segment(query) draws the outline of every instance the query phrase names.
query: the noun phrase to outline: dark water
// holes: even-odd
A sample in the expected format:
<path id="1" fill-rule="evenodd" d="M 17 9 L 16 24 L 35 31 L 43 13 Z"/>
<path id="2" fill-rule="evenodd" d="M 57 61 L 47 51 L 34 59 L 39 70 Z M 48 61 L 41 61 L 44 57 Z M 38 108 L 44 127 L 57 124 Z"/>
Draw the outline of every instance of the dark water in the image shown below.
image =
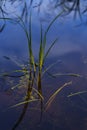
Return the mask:
<path id="1" fill-rule="evenodd" d="M 28 49 L 27 40 L 23 30 L 19 25 L 11 22 L 7 21 L 4 29 L 0 34 L 0 92 L 0 130 L 58 130 L 87 130 L 87 92 L 86 94 L 87 88 L 87 35 L 86 37 L 87 31 L 87 26 L 83 23 L 87 18 L 83 18 L 82 22 L 78 16 L 77 19 L 73 19 L 73 12 L 69 15 L 60 17 L 53 25 L 48 33 L 47 38 L 48 43 L 46 47 L 48 48 L 51 42 L 57 37 L 59 38 L 58 42 L 55 44 L 46 60 L 45 65 L 47 68 L 51 64 L 57 62 L 53 67 L 49 69 L 49 73 L 54 74 L 60 73 L 64 74 L 68 73 L 69 74 L 79 74 L 81 77 L 73 76 L 67 76 L 69 75 L 61 76 L 57 76 L 57 78 L 52 77 L 47 74 L 43 76 L 42 83 L 42 90 L 44 97 L 44 105 L 39 101 L 32 102 L 28 104 L 25 104 L 11 108 L 10 107 L 25 100 L 26 88 L 27 83 L 26 78 L 20 77 L 21 73 L 15 74 L 14 73 L 15 77 L 2 76 L 3 73 L 6 73 L 23 68 L 24 64 L 27 64 L 28 54 Z M 49 1 L 45 0 L 40 7 L 35 7 L 39 1 L 33 2 L 32 19 L 33 48 L 34 54 L 36 59 L 38 59 L 38 53 L 40 34 L 40 20 L 43 25 L 43 31 L 45 30 L 49 23 L 57 14 L 58 10 L 53 8 L 53 3 L 50 4 Z M 5 17 L 9 17 L 14 18 L 15 14 L 20 15 L 23 8 L 23 5 L 21 1 L 17 1 L 11 4 L 7 2 L 4 8 L 5 8 L 9 15 L 5 15 Z M 41 112 L 45 105 L 51 95 L 60 87 L 65 83 L 69 82 L 72 81 L 72 85 L 70 85 L 61 90 L 50 105 L 47 110 Z M 67 96 L 72 93 L 76 93 L 79 92 L 84 92 L 84 93 L 69 97 Z M 0 25 L 3 26 L 3 20 L 1 20 Z M 11 88 L 18 86 L 17 88 L 12 90 Z"/>

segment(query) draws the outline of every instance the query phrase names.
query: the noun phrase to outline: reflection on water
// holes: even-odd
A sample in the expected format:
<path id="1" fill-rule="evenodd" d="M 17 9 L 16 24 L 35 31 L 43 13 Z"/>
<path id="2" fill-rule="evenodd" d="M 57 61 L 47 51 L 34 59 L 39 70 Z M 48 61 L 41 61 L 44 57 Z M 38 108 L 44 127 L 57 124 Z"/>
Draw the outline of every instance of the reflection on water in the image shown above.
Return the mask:
<path id="1" fill-rule="evenodd" d="M 85 16 L 81 16 L 81 13 L 86 13 L 86 9 L 84 7 L 82 8 L 83 3 L 79 4 L 79 0 L 66 1 L 64 0 L 56 1 L 50 0 L 24 1 L 19 0 L 9 1 L 4 0 L 0 2 L 0 17 L 9 17 L 15 20 L 19 20 L 18 19 L 17 15 L 21 16 L 27 26 L 30 10 L 32 8 L 32 29 L 33 45 L 34 55 L 37 60 L 38 56 L 38 52 L 40 37 L 40 21 L 43 26 L 43 32 L 47 28 L 48 24 L 58 12 L 64 9 L 64 14 L 59 19 L 55 21 L 55 24 L 51 27 L 47 36 L 47 48 L 49 48 L 51 42 L 57 37 L 60 39 L 58 41 L 52 49 L 51 52 L 47 58 L 45 63 L 43 67 L 46 74 L 44 74 L 42 78 L 39 72 L 39 80 L 36 79 L 37 71 L 36 74 L 29 70 L 30 65 L 27 61 L 28 57 L 28 51 L 27 40 L 25 35 L 22 29 L 19 24 L 14 22 L 3 19 L 0 19 L 0 80 L 0 129 L 5 130 L 27 130 L 29 129 L 34 130 L 38 129 L 39 130 L 48 130 L 46 129 L 55 130 L 68 130 L 66 129 L 73 130 L 87 130 L 87 100 L 86 102 L 87 96 L 86 92 L 87 90 L 87 71 L 86 73 L 87 67 L 87 43 L 86 45 L 87 37 L 86 35 L 87 31 L 85 24 L 83 24 L 87 18 Z M 72 84 L 65 87 L 60 91 L 56 95 L 57 90 L 66 83 L 72 82 Z M 75 21 L 71 20 L 78 15 L 79 16 Z M 39 64 L 35 64 L 36 70 L 37 70 Z M 47 101 L 49 107 L 46 107 Z M 75 96 L 69 96 L 73 94 Z M 77 13 L 75 13 L 76 9 Z M 46 68 L 48 71 L 45 70 Z M 81 18 L 84 17 L 84 19 Z"/>
<path id="2" fill-rule="evenodd" d="M 0 94 L 1 104 L 0 110 L 1 118 L 0 118 L 2 123 L 0 124 L 0 128 L 5 129 L 29 129 L 29 128 L 33 130 L 38 129 L 43 129 L 41 130 L 49 129 L 53 130 L 54 129 L 66 130 L 67 128 L 73 130 L 73 129 L 82 130 L 82 129 L 86 130 L 86 123 L 87 117 L 86 113 L 87 101 L 86 103 L 87 94 L 85 93 L 79 95 L 68 97 L 66 97 L 72 93 L 85 91 L 87 90 L 86 83 L 87 85 L 86 72 L 87 66 L 82 59 L 83 59 L 82 54 L 78 53 L 69 53 L 69 54 L 61 56 L 62 57 L 56 57 L 54 60 L 57 58 L 61 59 L 61 62 L 58 63 L 54 65 L 54 66 L 50 71 L 49 69 L 49 73 L 53 74 L 58 72 L 61 73 L 78 73 L 82 75 L 83 75 L 83 77 L 65 76 L 59 76 L 56 78 L 50 77 L 47 73 L 43 78 L 42 83 L 42 87 L 44 98 L 44 103 L 43 107 L 41 104 L 42 104 L 39 100 L 37 95 L 38 95 L 35 91 L 33 92 L 32 90 L 31 100 L 38 99 L 34 102 L 28 102 L 30 97 L 29 98 L 29 93 L 31 90 L 27 91 L 27 87 L 26 79 L 23 78 L 25 77 L 20 77 L 20 82 L 19 86 L 15 89 L 11 90 L 12 87 L 16 88 L 15 87 L 17 83 L 18 78 L 9 77 L 2 77 L 6 79 L 4 79 L 0 81 L 2 83 L 3 87 L 7 86 L 7 82 L 9 87 L 9 89 L 5 90 L 4 91 L 2 87 Z M 68 86 L 61 91 L 60 92 L 54 99 L 47 111 L 44 111 L 46 102 L 53 93 L 66 82 L 68 82 L 69 81 L 73 81 L 72 85 Z M 21 102 L 26 102 L 21 105 L 17 106 L 11 106 Z M 51 64 L 54 61 L 50 61 Z M 9 108 L 8 107 L 14 107 L 12 108 L 7 109 Z M 3 121 L 5 124 L 7 125 L 3 125 Z M 41 116 L 42 114 L 42 118 L 40 121 Z M 7 80 L 6 81 L 6 82 L 3 81 Z M 13 79 L 13 84 L 12 82 Z"/>

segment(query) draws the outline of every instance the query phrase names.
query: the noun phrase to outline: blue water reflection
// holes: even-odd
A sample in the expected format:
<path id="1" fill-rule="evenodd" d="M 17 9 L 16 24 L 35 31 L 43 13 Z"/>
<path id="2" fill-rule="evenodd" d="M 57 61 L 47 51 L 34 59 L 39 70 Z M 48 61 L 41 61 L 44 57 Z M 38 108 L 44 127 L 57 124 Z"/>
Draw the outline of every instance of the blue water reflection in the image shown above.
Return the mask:
<path id="1" fill-rule="evenodd" d="M 47 36 L 47 49 L 50 45 L 53 40 L 58 37 L 58 41 L 52 49 L 46 61 L 45 65 L 48 66 L 57 60 L 58 62 L 53 68 L 49 70 L 49 73 L 55 74 L 56 73 L 77 73 L 83 75 L 83 78 L 65 76 L 63 77 L 61 76 L 57 78 L 53 78 L 46 75 L 43 79 L 43 92 L 47 100 L 51 94 L 54 92 L 66 82 L 73 81 L 73 84 L 62 91 L 55 99 L 48 111 L 44 112 L 42 120 L 40 120 L 40 115 L 41 113 L 38 107 L 42 107 L 38 103 L 32 104 L 32 102 L 28 108 L 27 107 L 27 111 L 20 125 L 18 126 L 17 130 L 29 130 L 27 129 L 34 130 L 58 130 L 56 129 L 63 130 L 87 130 L 87 103 L 86 101 L 87 97 L 86 92 L 83 96 L 79 96 L 67 98 L 67 94 L 68 95 L 74 92 L 83 91 L 87 90 L 87 47 L 87 27 L 84 23 L 85 19 L 81 21 L 78 17 L 77 21 L 73 19 L 73 14 L 67 16 L 63 16 L 57 19 L 50 29 L 50 30 Z M 13 22 L 6 21 L 6 25 L 4 29 L 0 34 L 0 65 L 1 71 L 0 69 L 1 74 L 4 72 L 8 72 L 17 69 L 21 69 L 21 64 L 26 63 L 28 58 L 28 48 L 26 36 L 23 30 L 19 24 L 11 23 Z M 0 121 L 0 130 L 9 130 L 14 129 L 14 125 L 17 121 L 21 114 L 24 106 L 8 109 L 8 107 L 13 105 L 21 101 L 22 94 L 25 92 L 20 92 L 20 90 L 16 91 L 9 91 L 9 86 L 8 79 L 10 82 L 11 87 L 17 83 L 19 79 L 15 79 L 15 83 L 12 78 L 6 78 L 8 77 L 2 78 L 1 76 L 0 81 L 0 116 L 1 114 Z M 45 0 L 41 5 L 42 6 L 38 6 L 39 0 L 33 3 L 32 18 L 32 31 L 33 49 L 34 55 L 37 60 L 38 58 L 38 53 L 40 42 L 40 21 L 43 26 L 43 30 L 44 32 L 51 21 L 57 14 L 58 9 L 54 9 L 53 0 L 50 5 L 49 0 Z M 7 8 L 11 8 L 9 12 L 16 12 L 8 15 L 14 18 L 16 14 L 20 15 L 23 4 L 20 0 L 20 3 L 11 4 L 11 3 L 7 4 Z M 15 6 L 20 7 L 16 9 L 15 10 Z M 6 60 L 6 56 L 8 57 Z M 36 107 L 37 105 L 37 109 L 35 109 Z"/>
<path id="2" fill-rule="evenodd" d="M 62 55 L 63 53 L 67 53 L 73 51 L 80 51 L 86 49 L 86 32 L 87 30 L 85 25 L 78 26 L 81 22 L 82 21 L 76 22 L 72 19 L 73 15 L 72 13 L 71 16 L 65 18 L 63 17 L 59 18 L 55 23 L 50 30 L 50 31 L 48 34 L 48 45 L 46 46 L 49 46 L 50 42 L 57 37 L 60 39 L 53 49 L 51 56 Z M 27 43 L 26 38 L 23 31 L 19 25 L 17 25 L 9 24 L 7 21 L 7 25 L 5 29 L 0 35 L 1 35 L 0 42 L 1 43 L 0 45 L 1 51 L 0 51 L 2 54 L 2 50 L 6 52 L 7 54 L 5 55 L 8 55 L 8 53 L 19 53 L 26 56 L 27 50 L 26 52 L 27 47 Z M 38 9 L 39 8 L 35 7 L 35 4 L 37 5 L 38 5 L 38 1 L 37 0 L 37 4 L 35 3 L 33 4 L 34 6 L 34 9 L 32 15 L 32 21 L 33 39 L 33 45 L 35 49 L 34 53 L 35 52 L 38 52 L 39 45 L 40 31 L 40 21 L 42 22 L 43 26 L 43 30 L 46 30 L 46 28 L 48 24 L 55 15 L 56 17 L 57 12 L 56 9 L 52 10 L 52 8 L 49 2 L 50 1 L 47 1 L 43 2 L 40 8 L 40 11 L 38 15 Z M 13 8 L 13 10 L 11 9 L 13 11 L 15 10 L 15 13 L 10 13 L 14 15 L 13 16 L 17 13 L 17 15 L 20 15 L 20 9 L 18 10 L 16 10 Z M 17 6 L 18 8 L 19 6 L 12 4 L 15 5 L 11 7 Z M 21 1 L 21 6 L 23 6 L 23 4 Z M 8 4 L 10 8 L 10 6 L 12 5 Z M 50 8 L 51 10 L 53 12 L 50 12 Z M 80 38 L 81 36 L 81 40 Z M 45 21 L 46 20 L 48 21 Z M 7 33 L 8 32 L 10 33 Z M 35 54 L 36 56 L 36 53 Z"/>

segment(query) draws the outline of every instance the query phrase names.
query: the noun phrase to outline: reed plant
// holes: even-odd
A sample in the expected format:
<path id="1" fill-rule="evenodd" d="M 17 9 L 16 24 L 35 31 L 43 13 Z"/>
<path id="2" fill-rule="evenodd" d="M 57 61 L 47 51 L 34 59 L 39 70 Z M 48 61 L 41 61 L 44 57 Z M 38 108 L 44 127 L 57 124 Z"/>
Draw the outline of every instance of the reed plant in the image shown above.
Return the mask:
<path id="1" fill-rule="evenodd" d="M 30 94 L 31 96 L 33 89 L 41 99 L 42 101 L 44 98 L 42 94 L 42 77 L 49 69 L 49 68 L 53 67 L 54 64 L 56 64 L 56 62 L 50 65 L 47 68 L 43 69 L 44 64 L 48 55 L 55 44 L 58 40 L 58 38 L 57 38 L 53 41 L 52 42 L 50 45 L 50 46 L 46 52 L 47 39 L 47 35 L 49 32 L 52 26 L 57 19 L 62 15 L 64 11 L 63 11 L 59 13 L 49 24 L 47 28 L 43 34 L 43 27 L 41 23 L 40 24 L 40 41 L 39 45 L 40 45 L 38 53 L 38 64 L 35 60 L 35 57 L 33 51 L 32 44 L 33 46 L 32 33 L 32 15 L 31 11 L 29 17 L 29 21 L 26 27 L 26 24 L 21 17 L 16 15 L 17 19 L 7 18 L 0 18 L 0 20 L 4 20 L 2 19 L 9 21 L 19 24 L 19 25 L 23 30 L 25 34 L 27 40 L 28 48 L 29 59 L 28 62 L 29 63 L 27 68 L 23 69 L 18 71 L 18 70 L 12 71 L 15 72 L 19 72 L 19 71 L 25 73 L 21 76 L 26 76 L 28 79 L 28 85 L 29 97 L 30 99 Z M 72 76 L 81 77 L 80 75 L 76 74 L 62 74 L 56 73 L 58 74 L 51 75 L 54 77 L 63 75 Z M 57 95 L 59 91 L 60 92 L 61 89 L 59 88 L 52 96 L 53 98 L 56 92 Z M 8 75 L 10 74 L 6 73 L 4 74 L 2 75 L 4 76 L 10 76 Z M 37 90 L 33 88 L 35 83 L 37 87 Z M 51 96 L 49 100 L 50 102 L 51 100 Z M 24 104 L 24 102 L 22 103 L 18 103 L 20 104 Z M 18 104 L 14 105 L 17 106 L 18 106 Z M 14 88 L 16 87 L 12 87 L 12 89 Z M 28 102 L 32 102 L 30 101 L 32 100 L 28 101 Z M 8 57 L 5 58 L 8 59 Z M 13 73 L 9 73 L 11 74 Z M 71 82 L 70 83 L 71 85 Z M 18 88 L 18 85 L 17 86 Z"/>
<path id="2" fill-rule="evenodd" d="M 59 13 L 49 24 L 47 28 L 43 34 L 42 24 L 40 22 L 40 41 L 39 46 L 40 44 L 38 55 L 38 63 L 36 63 L 34 55 L 32 46 L 33 42 L 32 37 L 32 13 L 30 12 L 28 25 L 26 27 L 26 24 L 21 17 L 20 17 L 16 15 L 17 19 L 7 18 L 3 17 L 5 18 L 0 18 L 0 20 L 5 20 L 13 22 L 19 24 L 19 25 L 23 30 L 25 34 L 27 40 L 28 46 L 29 62 L 29 66 L 28 68 L 30 69 L 26 69 L 28 76 L 28 91 L 31 91 L 32 94 L 32 89 L 35 82 L 36 82 L 38 88 L 37 89 L 38 91 L 37 92 L 40 98 L 43 99 L 41 98 L 42 96 L 42 82 L 41 84 L 42 77 L 43 71 L 42 73 L 43 66 L 46 60 L 46 59 L 52 48 L 54 46 L 58 39 L 56 38 L 51 44 L 47 51 L 46 52 L 47 39 L 47 35 L 53 24 L 63 13 L 63 11 Z M 23 73 L 26 75 L 26 72 Z M 14 72 L 18 72 L 17 70 Z M 7 76 L 9 75 L 7 74 L 6 74 Z M 46 72 L 45 70 L 44 73 Z"/>
<path id="3" fill-rule="evenodd" d="M 41 86 L 42 72 L 43 66 L 45 62 L 46 58 L 54 45 L 57 41 L 58 39 L 56 38 L 51 44 L 47 51 L 46 50 L 47 39 L 47 35 L 50 29 L 53 24 L 57 19 L 58 18 L 62 15 L 63 11 L 57 15 L 50 23 L 44 33 L 43 35 L 42 24 L 40 24 L 40 42 L 39 46 L 40 44 L 38 55 L 38 63 L 36 63 L 35 58 L 33 52 L 32 43 L 33 45 L 32 38 L 32 15 L 30 12 L 29 23 L 29 28 L 27 28 L 24 22 L 21 18 L 22 17 L 18 17 L 19 21 L 19 24 L 23 29 L 25 33 L 27 39 L 28 47 L 29 53 L 28 51 L 29 55 L 29 87 L 32 88 L 34 83 L 35 78 L 37 79 L 36 83 L 37 81 L 38 91 L 40 94 L 38 95 L 42 94 L 41 90 L 42 86 L 41 88 L 42 84 Z"/>
<path id="4" fill-rule="evenodd" d="M 50 45 L 50 46 L 46 52 L 47 40 L 47 35 L 49 32 L 52 26 L 57 19 L 62 15 L 64 11 L 62 11 L 50 22 L 47 28 L 43 34 L 43 27 L 41 23 L 40 24 L 40 39 L 38 55 L 38 64 L 35 60 L 35 57 L 33 51 L 33 46 L 32 48 L 33 43 L 32 36 L 32 13 L 30 12 L 29 20 L 28 25 L 27 27 L 26 24 L 21 17 L 17 16 L 16 15 L 17 19 L 16 20 L 11 18 L 0 18 L 0 20 L 5 20 L 17 23 L 23 30 L 25 34 L 27 40 L 28 48 L 28 55 L 29 53 L 28 61 L 28 65 L 27 69 L 26 67 L 21 70 L 16 70 L 10 73 L 11 74 L 6 73 L 2 75 L 5 76 L 9 76 L 14 72 L 23 72 L 23 75 L 21 76 L 25 76 L 28 80 L 27 79 L 28 83 L 26 95 L 25 94 L 26 98 L 23 101 L 10 107 L 11 108 L 18 107 L 16 106 L 24 105 L 23 111 L 17 122 L 15 124 L 13 128 L 13 130 L 19 125 L 22 120 L 24 115 L 25 115 L 27 107 L 28 107 L 28 103 L 33 102 L 40 101 L 41 107 L 41 118 L 42 116 L 43 111 L 47 111 L 51 104 L 54 100 L 56 96 L 57 96 L 59 92 L 67 86 L 70 86 L 72 83 L 72 81 L 68 82 L 64 84 L 55 91 L 49 98 L 44 107 L 43 106 L 43 101 L 44 99 L 42 91 L 42 77 L 55 63 L 52 64 L 48 67 L 44 69 L 43 68 L 45 62 L 48 55 L 55 44 L 58 40 L 58 38 L 55 39 Z M 54 76 L 52 77 L 63 76 L 69 76 L 80 77 L 84 77 L 78 74 L 69 73 L 67 74 L 57 73 L 51 76 Z M 67 96 L 69 97 L 80 94 L 83 92 L 79 92 L 77 93 L 75 93 Z M 38 96 L 33 96 L 33 99 L 32 96 L 32 92 L 33 92 Z M 35 88 L 34 87 L 35 84 L 37 87 L 37 89 Z M 12 87 L 13 90 L 16 87 Z M 6 57 L 4 57 L 8 59 L 10 58 Z M 18 85 L 17 86 L 18 88 Z"/>
<path id="5" fill-rule="evenodd" d="M 17 19 L 7 18 L 0 18 L 0 20 L 4 20 L 2 19 L 9 21 L 19 24 L 19 25 L 23 30 L 25 34 L 27 40 L 28 48 L 28 53 L 29 55 L 28 60 L 29 58 L 27 68 L 22 68 L 22 70 L 16 70 L 8 74 L 9 73 L 4 73 L 3 76 L 9 76 L 14 72 L 23 72 L 23 75 L 21 76 L 26 76 L 24 77 L 28 78 L 28 87 L 27 91 L 28 91 L 27 93 L 28 101 L 24 101 L 13 106 L 18 106 L 25 103 L 30 102 L 34 100 L 35 101 L 37 101 L 37 99 L 35 99 L 31 100 L 32 91 L 38 95 L 39 99 L 41 99 L 41 102 L 44 98 L 42 92 L 42 76 L 52 67 L 53 67 L 54 64 L 56 64 L 56 62 L 50 65 L 44 69 L 43 68 L 45 62 L 48 55 L 55 44 L 58 40 L 58 38 L 57 38 L 53 41 L 52 42 L 50 45 L 50 46 L 46 52 L 47 40 L 47 35 L 49 32 L 52 26 L 57 19 L 62 15 L 64 11 L 63 11 L 59 13 L 49 24 L 47 28 L 43 34 L 43 27 L 41 23 L 40 24 L 40 39 L 38 55 L 38 64 L 35 60 L 35 57 L 33 51 L 32 44 L 33 46 L 32 33 L 32 14 L 30 11 L 29 20 L 27 26 L 26 25 L 25 21 L 23 21 L 23 19 L 19 16 L 16 15 Z M 51 105 L 51 103 L 58 93 L 66 86 L 72 84 L 71 80 L 70 82 L 64 84 L 63 87 L 58 88 L 57 91 L 56 90 L 49 99 L 47 103 L 46 102 L 47 109 L 50 103 Z M 68 73 L 69 74 L 55 73 L 57 74 L 53 74 L 52 77 L 54 77 L 54 78 L 58 76 L 69 76 L 80 77 L 84 77 L 78 74 Z M 38 86 L 37 87 L 37 89 L 34 88 L 34 85 Z M 4 58 L 9 59 L 7 56 Z M 12 87 L 13 90 L 16 87 Z M 18 86 L 19 85 L 15 86 L 18 87 Z M 29 93 L 29 97 L 28 95 Z"/>

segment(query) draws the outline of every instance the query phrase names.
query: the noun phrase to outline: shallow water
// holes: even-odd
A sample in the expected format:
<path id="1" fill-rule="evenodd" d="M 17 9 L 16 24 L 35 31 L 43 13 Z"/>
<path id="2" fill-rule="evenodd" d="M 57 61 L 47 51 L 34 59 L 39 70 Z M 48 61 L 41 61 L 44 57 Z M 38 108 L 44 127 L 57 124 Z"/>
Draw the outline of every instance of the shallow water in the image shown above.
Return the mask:
<path id="1" fill-rule="evenodd" d="M 59 38 L 58 41 L 52 49 L 47 58 L 44 66 L 47 67 L 52 64 L 55 63 L 52 68 L 50 68 L 48 72 L 53 75 L 58 74 L 66 74 L 64 75 L 60 75 L 55 78 L 47 74 L 43 76 L 42 81 L 42 92 L 44 96 L 44 100 L 43 103 L 39 101 L 30 102 L 29 104 L 24 104 L 11 108 L 11 106 L 24 101 L 26 92 L 27 80 L 19 76 L 23 73 L 14 73 L 14 77 L 2 76 L 2 75 L 15 70 L 20 70 L 23 66 L 27 64 L 28 54 L 28 49 L 27 40 L 23 30 L 18 24 L 15 24 L 8 21 L 6 22 L 6 26 L 0 34 L 0 129 L 3 130 L 61 130 L 87 130 L 87 100 L 86 102 L 87 96 L 87 65 L 87 35 L 86 37 L 87 31 L 87 27 L 84 23 L 84 18 L 82 22 L 78 17 L 75 21 L 73 18 L 73 14 L 72 14 L 68 16 L 63 16 L 58 19 L 52 26 L 47 36 L 47 44 L 46 48 L 48 48 L 51 42 L 57 37 Z M 33 3 L 34 7 L 32 11 L 32 21 L 33 49 L 36 60 L 38 59 L 38 52 L 40 36 L 40 19 L 43 25 L 43 31 L 45 30 L 49 23 L 57 13 L 57 9 L 53 9 L 51 4 L 49 4 L 49 1 L 44 1 L 40 7 L 40 11 L 38 15 L 38 8 L 35 7 L 36 3 Z M 48 100 L 53 93 L 65 83 L 71 82 L 72 80 L 72 84 L 67 86 L 58 93 L 55 97 L 53 101 L 46 110 L 45 105 Z M 9 17 L 14 17 L 14 14 L 10 12 L 15 10 L 14 6 L 18 6 L 17 7 L 16 14 L 20 15 L 23 4 L 19 7 L 18 2 L 11 5 L 7 3 L 6 7 L 11 7 L 9 13 L 10 11 Z M 78 92 L 83 92 L 83 93 L 72 96 L 69 95 Z M 18 87 L 15 89 L 10 89 L 16 86 Z M 74 74 L 78 74 L 81 76 L 72 75 Z M 65 75 L 69 73 L 71 75 Z M 3 24 L 3 22 L 0 23 Z"/>

